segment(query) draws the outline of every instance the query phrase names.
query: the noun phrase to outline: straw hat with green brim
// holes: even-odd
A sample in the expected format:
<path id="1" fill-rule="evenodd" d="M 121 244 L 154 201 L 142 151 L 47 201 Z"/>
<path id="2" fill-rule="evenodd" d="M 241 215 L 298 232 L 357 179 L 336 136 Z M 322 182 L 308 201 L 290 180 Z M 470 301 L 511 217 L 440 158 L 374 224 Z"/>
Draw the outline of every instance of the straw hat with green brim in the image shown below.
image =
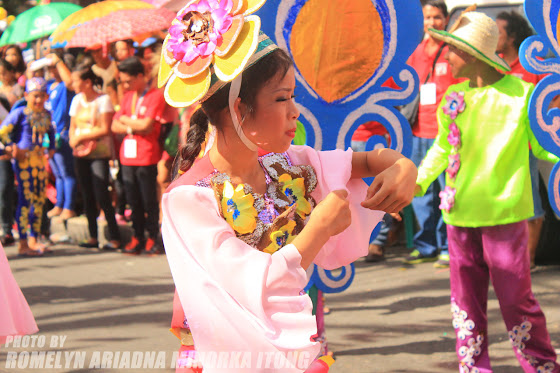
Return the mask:
<path id="1" fill-rule="evenodd" d="M 502 71 L 510 71 L 511 69 L 507 62 L 497 55 L 496 51 L 499 35 L 499 31 L 495 22 L 491 18 L 480 12 L 466 12 L 461 15 L 449 32 L 435 29 L 429 29 L 428 32 L 433 38 L 444 41 L 448 44 L 453 46 Z"/>

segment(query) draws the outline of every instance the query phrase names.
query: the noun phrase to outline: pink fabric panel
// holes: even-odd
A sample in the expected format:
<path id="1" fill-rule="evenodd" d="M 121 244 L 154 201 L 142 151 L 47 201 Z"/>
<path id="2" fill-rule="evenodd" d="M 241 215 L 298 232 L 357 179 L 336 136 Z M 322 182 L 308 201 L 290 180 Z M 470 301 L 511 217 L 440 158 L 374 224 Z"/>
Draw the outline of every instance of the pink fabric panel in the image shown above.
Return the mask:
<path id="1" fill-rule="evenodd" d="M 352 150 L 342 151 L 343 150 L 324 151 L 318 152 L 308 146 L 291 146 L 288 152 L 293 164 L 299 165 L 304 164 L 313 166 L 317 174 L 318 186 L 312 194 L 317 202 L 323 200 L 329 192 L 340 189 L 348 190 L 352 216 L 352 225 L 342 233 L 331 238 L 315 258 L 314 262 L 319 266 L 325 269 L 334 269 L 351 263 L 360 257 L 367 255 L 370 235 L 374 228 L 381 220 L 385 213 L 381 211 L 374 211 L 363 208 L 360 204 L 365 198 L 368 185 L 362 180 L 350 179 L 352 167 Z"/>
<path id="2" fill-rule="evenodd" d="M 176 287 L 195 341 L 195 347 L 198 352 L 213 351 L 252 351 L 253 367 L 258 365 L 258 352 L 287 352 L 300 351 L 308 353 L 311 362 L 319 350 L 319 343 L 311 342 L 310 337 L 316 333 L 316 322 L 311 313 L 312 305 L 309 296 L 300 294 L 307 281 L 306 272 L 300 267 L 301 257 L 294 245 L 288 245 L 272 255 L 258 251 L 236 238 L 235 233 L 225 220 L 220 216 L 218 206 L 212 190 L 189 185 L 181 185 L 165 194 L 162 201 L 163 213 L 162 233 L 169 263 Z M 206 372 L 225 372 L 223 368 L 213 368 L 205 363 L 205 356 L 201 353 L 200 358 Z M 306 369 L 291 369 L 283 367 L 279 372 L 300 372 Z M 187 305 L 198 304 L 194 308 Z"/>

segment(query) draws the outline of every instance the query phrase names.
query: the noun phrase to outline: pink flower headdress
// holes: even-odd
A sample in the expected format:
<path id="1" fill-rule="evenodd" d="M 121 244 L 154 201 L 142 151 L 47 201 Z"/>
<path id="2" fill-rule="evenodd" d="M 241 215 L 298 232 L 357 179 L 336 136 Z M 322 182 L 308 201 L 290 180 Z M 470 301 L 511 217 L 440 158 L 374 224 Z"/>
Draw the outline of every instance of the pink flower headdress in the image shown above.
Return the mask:
<path id="1" fill-rule="evenodd" d="M 261 42 L 260 31 L 260 18 L 252 14 L 265 4 L 265 0 L 192 0 L 179 11 L 170 28 L 169 33 L 164 40 L 158 80 L 158 87 L 165 87 L 164 96 L 170 105 L 176 107 L 184 107 L 203 100 L 209 91 L 214 92 L 211 87 L 220 82 L 232 82 L 245 68 Z"/>

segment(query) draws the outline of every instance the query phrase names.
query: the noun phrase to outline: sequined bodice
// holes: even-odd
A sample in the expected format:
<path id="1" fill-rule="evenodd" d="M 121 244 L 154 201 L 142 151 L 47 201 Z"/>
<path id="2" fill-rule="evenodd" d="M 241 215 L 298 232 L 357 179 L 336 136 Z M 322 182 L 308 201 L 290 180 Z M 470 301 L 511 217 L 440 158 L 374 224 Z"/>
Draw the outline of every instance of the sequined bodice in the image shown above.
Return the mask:
<path id="1" fill-rule="evenodd" d="M 213 189 L 220 208 L 220 213 L 236 232 L 237 237 L 252 246 L 262 251 L 272 253 L 290 242 L 305 227 L 305 222 L 315 203 L 311 193 L 315 188 L 317 183 L 315 170 L 310 166 L 297 166 L 293 165 L 287 153 L 272 153 L 258 158 L 265 173 L 267 186 L 265 194 L 255 193 L 250 185 L 244 184 L 233 186 L 228 175 L 215 170 L 206 177 L 197 182 L 196 185 Z"/>

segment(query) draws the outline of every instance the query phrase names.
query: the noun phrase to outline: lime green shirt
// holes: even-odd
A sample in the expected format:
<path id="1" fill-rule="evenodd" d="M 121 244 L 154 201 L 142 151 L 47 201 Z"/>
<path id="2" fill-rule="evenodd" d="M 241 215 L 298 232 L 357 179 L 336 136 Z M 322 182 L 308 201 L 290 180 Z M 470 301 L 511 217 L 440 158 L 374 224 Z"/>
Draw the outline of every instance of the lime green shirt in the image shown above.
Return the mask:
<path id="1" fill-rule="evenodd" d="M 304 126 L 298 119 L 297 124 L 297 126 L 295 136 L 292 142 L 293 142 L 294 145 L 306 145 L 306 131 Z"/>
<path id="2" fill-rule="evenodd" d="M 419 168 L 417 183 L 423 190 L 418 194 L 423 196 L 428 186 L 445 170 L 447 187 L 455 190 L 454 201 L 449 211 L 442 210 L 443 218 L 446 224 L 464 227 L 477 227 L 507 224 L 524 220 L 534 215 L 529 167 L 529 142 L 535 157 L 557 163 L 559 158 L 543 149 L 537 141 L 530 128 L 528 117 L 528 103 L 534 86 L 512 75 L 505 75 L 501 80 L 489 86 L 471 88 L 468 81 L 450 86 L 443 98 L 437 112 L 438 126 L 438 135 Z M 464 94 L 464 111 L 458 113 L 455 119 L 444 110 L 449 101 L 453 101 L 449 95 L 454 92 Z M 451 156 L 459 158 L 458 170 L 454 179 L 450 177 L 449 167 Z M 457 135 L 453 122 L 459 131 L 460 145 L 456 145 L 450 133 Z"/>

